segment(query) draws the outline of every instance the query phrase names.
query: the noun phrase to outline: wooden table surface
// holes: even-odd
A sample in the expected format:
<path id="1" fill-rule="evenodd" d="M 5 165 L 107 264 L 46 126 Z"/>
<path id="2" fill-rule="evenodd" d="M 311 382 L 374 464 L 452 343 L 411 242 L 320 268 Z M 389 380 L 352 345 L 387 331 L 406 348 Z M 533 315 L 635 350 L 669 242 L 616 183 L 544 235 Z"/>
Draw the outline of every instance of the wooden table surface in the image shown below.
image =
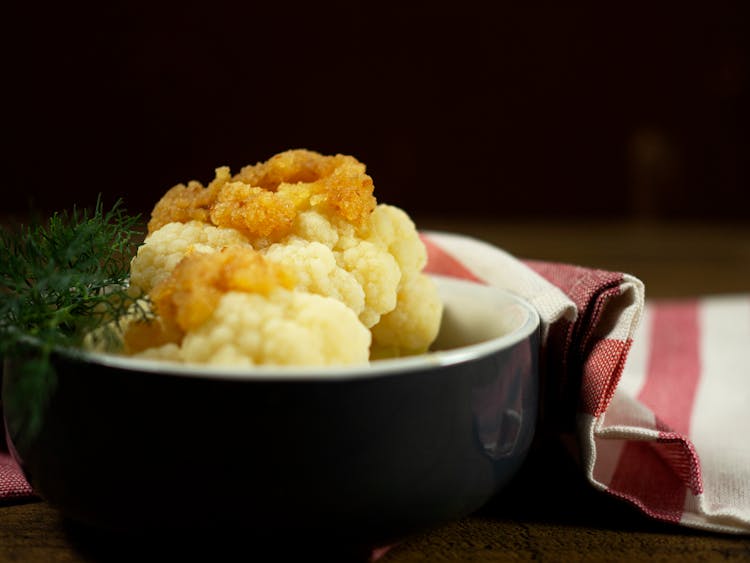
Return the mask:
<path id="1" fill-rule="evenodd" d="M 416 561 L 713 561 L 750 561 L 750 537 L 709 533 L 653 522 L 622 502 L 592 489 L 585 481 L 581 471 L 555 440 L 538 443 L 521 474 L 504 492 L 477 513 L 466 518 L 404 539 L 379 559 L 385 563 Z M 503 222 L 419 219 L 419 227 L 465 233 L 492 242 L 520 257 L 560 261 L 632 273 L 646 282 L 647 298 L 676 298 L 722 293 L 750 292 L 750 225 L 727 225 L 688 223 Z M 207 560 L 240 559 L 254 561 L 313 559 L 323 548 L 322 560 L 358 561 L 368 558 L 362 551 L 338 551 L 331 546 L 296 545 L 294 538 L 258 547 L 241 538 L 166 538 L 154 547 L 136 538 L 108 538 L 65 521 L 43 501 L 0 506 L 0 561 L 89 561 L 134 560 L 161 549 L 172 557 L 203 554 Z M 553 482 L 545 471 L 553 464 L 558 468 Z"/>

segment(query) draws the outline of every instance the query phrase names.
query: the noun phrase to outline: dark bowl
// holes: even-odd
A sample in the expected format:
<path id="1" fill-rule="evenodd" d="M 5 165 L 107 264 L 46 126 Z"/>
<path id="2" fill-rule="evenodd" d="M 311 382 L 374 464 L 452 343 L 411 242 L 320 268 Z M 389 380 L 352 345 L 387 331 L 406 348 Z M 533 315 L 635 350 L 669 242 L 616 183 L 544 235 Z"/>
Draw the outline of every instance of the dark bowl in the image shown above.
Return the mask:
<path id="1" fill-rule="evenodd" d="M 32 409 L 12 407 L 10 398 L 21 392 L 27 367 L 25 361 L 6 361 L 3 385 L 7 437 L 11 450 L 35 491 L 70 519 L 105 529 L 182 530 L 241 526 L 265 533 L 323 533 L 375 542 L 384 541 L 468 515 L 484 504 L 506 484 L 521 466 L 533 437 L 537 415 L 539 319 L 533 307 L 507 292 L 465 281 L 436 277 L 445 305 L 441 331 L 432 353 L 398 360 L 381 360 L 364 367 L 230 369 L 187 366 L 101 355 L 55 354 L 56 385 L 39 409 L 41 424 L 30 433 Z"/>

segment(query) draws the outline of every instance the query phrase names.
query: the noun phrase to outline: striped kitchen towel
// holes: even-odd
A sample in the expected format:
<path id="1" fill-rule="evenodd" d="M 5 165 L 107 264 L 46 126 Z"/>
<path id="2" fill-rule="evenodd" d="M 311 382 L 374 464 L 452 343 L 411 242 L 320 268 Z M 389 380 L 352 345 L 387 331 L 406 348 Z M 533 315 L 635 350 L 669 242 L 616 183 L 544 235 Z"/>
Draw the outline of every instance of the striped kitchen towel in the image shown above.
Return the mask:
<path id="1" fill-rule="evenodd" d="M 0 450 L 0 505 L 17 500 L 25 500 L 34 498 L 34 494 L 31 488 L 22 474 L 18 466 L 7 452 Z"/>
<path id="2" fill-rule="evenodd" d="M 715 531 L 750 533 L 750 341 L 750 295 L 682 301 L 658 301 L 645 304 L 643 283 L 630 275 L 548 262 L 522 261 L 487 243 L 454 234 L 431 232 L 423 235 L 428 251 L 428 272 L 474 280 L 510 290 L 532 302 L 542 317 L 543 428 L 577 432 L 585 471 L 593 486 L 627 500 L 657 519 Z M 10 457 L 0 451 L 0 502 L 34 497 L 33 493 Z"/>
<path id="3" fill-rule="evenodd" d="M 454 234 L 431 232 L 423 236 L 429 254 L 428 271 L 473 280 L 508 289 L 532 302 L 542 317 L 543 427 L 560 433 L 576 430 L 584 469 L 593 486 L 629 501 L 656 519 L 719 532 L 750 533 L 750 310 L 750 295 L 644 303 L 644 285 L 631 275 L 555 263 L 519 260 L 487 243 Z"/>

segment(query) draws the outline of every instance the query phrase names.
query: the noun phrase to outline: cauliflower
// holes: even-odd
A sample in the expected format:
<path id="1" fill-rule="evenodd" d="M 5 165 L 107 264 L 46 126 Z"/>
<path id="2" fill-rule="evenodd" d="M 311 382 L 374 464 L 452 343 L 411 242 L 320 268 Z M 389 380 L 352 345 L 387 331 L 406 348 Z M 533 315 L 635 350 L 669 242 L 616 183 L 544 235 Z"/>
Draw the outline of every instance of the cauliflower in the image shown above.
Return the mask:
<path id="1" fill-rule="evenodd" d="M 373 243 L 363 238 L 346 223 L 340 225 L 339 229 L 317 211 L 309 211 L 300 215 L 298 235 L 296 221 L 290 235 L 261 251 L 266 257 L 287 267 L 297 275 L 299 289 L 337 298 L 355 311 L 365 326 L 369 328 L 375 325 L 382 315 L 395 308 L 398 288 L 402 275 L 399 264 L 384 245 Z"/>
<path id="2" fill-rule="evenodd" d="M 203 323 L 186 334 L 179 348 L 174 344 L 167 344 L 159 348 L 146 350 L 141 356 L 220 365 L 303 365 L 350 364 L 365 363 L 369 360 L 370 333 L 357 319 L 356 315 L 338 300 L 308 293 L 278 289 L 266 296 L 252 293 L 229 292 L 222 296 L 212 315 Z"/>
<path id="3" fill-rule="evenodd" d="M 198 182 L 173 187 L 154 208 L 147 238 L 131 263 L 131 285 L 151 294 L 161 318 L 158 338 L 152 334 L 132 339 L 160 343 L 156 346 L 134 345 L 139 355 L 203 362 L 258 363 L 316 363 L 361 361 L 365 333 L 370 358 L 390 357 L 425 352 L 437 334 L 443 309 L 435 285 L 423 272 L 427 253 L 413 222 L 403 210 L 374 201 L 372 181 L 364 172 L 364 166 L 349 156 L 325 157 L 309 151 L 286 151 L 264 163 L 244 168 L 233 178 L 226 167 L 218 168 L 215 179 L 204 189 Z M 286 274 L 284 287 L 272 291 L 273 283 L 261 291 L 239 287 L 212 279 L 199 291 L 190 293 L 189 307 L 175 305 L 190 279 L 202 278 L 201 268 L 229 268 L 229 258 L 256 264 L 261 260 Z M 196 314 L 200 322 L 175 328 L 179 314 L 186 318 Z M 337 320 L 313 319 L 307 311 Z M 218 253 L 224 257 L 205 258 Z"/>
<path id="4" fill-rule="evenodd" d="M 422 271 L 427 261 L 426 250 L 418 235 L 415 225 L 405 212 L 393 206 L 380 203 L 357 229 L 337 219 L 332 220 L 315 211 L 307 211 L 298 216 L 289 235 L 262 251 L 266 257 L 287 267 L 298 277 L 297 288 L 339 299 L 355 311 L 364 325 L 373 331 L 373 356 L 388 357 L 422 353 L 436 337 L 442 314 L 442 305 L 435 285 Z M 352 288 L 352 277 L 356 281 L 361 293 Z"/>
<path id="5" fill-rule="evenodd" d="M 441 321 L 442 307 L 435 285 L 429 277 L 421 274 L 409 278 L 402 286 L 398 294 L 398 304 L 396 308 L 382 317 L 379 323 L 372 328 L 372 344 L 371 355 L 373 359 L 401 356 L 422 353 L 435 338 Z"/>
<path id="6" fill-rule="evenodd" d="M 187 253 L 170 274 L 152 289 L 150 296 L 158 316 L 156 322 L 132 322 L 125 327 L 125 346 L 127 352 L 137 356 L 188 362 L 240 365 L 272 364 L 276 365 L 291 364 L 317 365 L 343 363 L 362 363 L 368 360 L 371 335 L 352 310 L 334 298 L 292 290 L 293 280 L 284 268 L 267 260 L 248 246 L 230 246 L 217 251 Z"/>
<path id="7" fill-rule="evenodd" d="M 232 245 L 248 245 L 248 242 L 243 235 L 234 229 L 217 227 L 198 221 L 191 221 L 186 223 L 170 223 L 149 235 L 131 262 L 130 277 L 130 285 L 146 293 L 150 292 L 157 284 L 166 279 L 183 257 L 190 252 L 196 250 L 207 252 Z"/>
<path id="8" fill-rule="evenodd" d="M 297 289 L 320 295 L 332 297 L 340 301 L 354 311 L 358 316 L 362 314 L 365 308 L 365 293 L 363 287 L 354 275 L 339 266 L 333 253 L 330 248 L 318 242 L 310 242 L 299 239 L 293 239 L 283 243 L 278 243 L 271 246 L 262 253 L 271 262 L 282 265 L 289 271 L 294 273 Z"/>

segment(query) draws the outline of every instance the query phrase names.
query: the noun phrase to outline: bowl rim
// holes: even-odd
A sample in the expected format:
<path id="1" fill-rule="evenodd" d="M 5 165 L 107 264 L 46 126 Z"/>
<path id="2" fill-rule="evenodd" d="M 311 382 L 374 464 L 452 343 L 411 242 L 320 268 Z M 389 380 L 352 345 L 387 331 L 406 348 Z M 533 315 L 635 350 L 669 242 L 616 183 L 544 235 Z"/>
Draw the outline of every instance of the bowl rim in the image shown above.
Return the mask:
<path id="1" fill-rule="evenodd" d="M 476 291 L 497 294 L 522 308 L 526 314 L 524 322 L 513 331 L 484 341 L 445 350 L 432 351 L 418 355 L 399 358 L 374 360 L 366 364 L 317 366 L 229 366 L 198 364 L 186 364 L 161 360 L 137 358 L 84 350 L 62 351 L 64 356 L 72 356 L 77 360 L 110 368 L 171 376 L 215 380 L 250 381 L 336 381 L 389 376 L 460 364 L 487 357 L 494 353 L 511 347 L 530 337 L 540 326 L 540 318 L 536 309 L 527 301 L 509 290 L 460 278 L 433 274 L 428 274 L 437 284 L 458 286 Z"/>

